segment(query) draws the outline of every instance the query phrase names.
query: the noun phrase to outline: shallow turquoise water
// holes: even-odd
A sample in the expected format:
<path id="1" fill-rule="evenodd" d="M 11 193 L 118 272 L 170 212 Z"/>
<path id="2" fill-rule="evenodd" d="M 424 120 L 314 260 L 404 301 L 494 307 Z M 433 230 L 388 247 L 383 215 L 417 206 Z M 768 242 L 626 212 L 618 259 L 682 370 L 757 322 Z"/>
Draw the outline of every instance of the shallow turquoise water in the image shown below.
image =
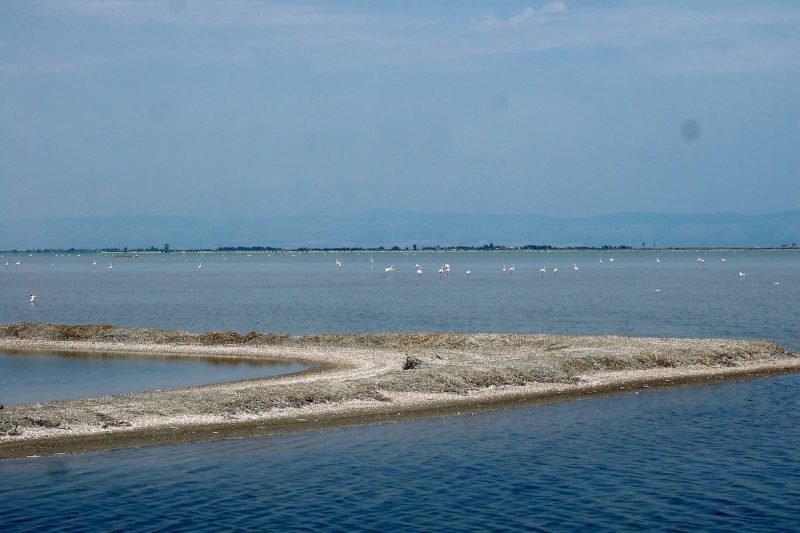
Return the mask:
<path id="1" fill-rule="evenodd" d="M 379 530 L 573 530 L 577 529 L 628 530 L 795 530 L 800 514 L 800 376 L 794 375 L 704 387 L 657 391 L 476 415 L 303 434 L 168 447 L 0 462 L 0 519 L 5 531 L 60 528 L 66 530 Z"/>
<path id="2" fill-rule="evenodd" d="M 281 363 L 240 360 L 185 358 L 95 353 L 87 354 L 61 353 L 12 354 L 0 352 L 0 404 L 7 405 L 99 396 L 206 384 L 271 376 L 296 372 L 306 369 L 306 365 L 291 362 Z"/>

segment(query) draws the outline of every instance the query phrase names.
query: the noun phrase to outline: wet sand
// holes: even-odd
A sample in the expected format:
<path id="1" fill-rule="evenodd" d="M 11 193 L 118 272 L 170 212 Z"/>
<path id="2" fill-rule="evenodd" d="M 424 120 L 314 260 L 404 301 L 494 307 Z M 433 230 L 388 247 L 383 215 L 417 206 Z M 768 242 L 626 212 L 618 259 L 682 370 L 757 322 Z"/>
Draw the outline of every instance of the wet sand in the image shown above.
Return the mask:
<path id="1" fill-rule="evenodd" d="M 252 380 L 131 394 L 4 407 L 0 412 L 0 458 L 78 452 L 232 438 L 473 412 L 616 393 L 633 393 L 656 387 L 712 382 L 800 371 L 800 356 L 770 341 L 536 335 L 411 333 L 293 336 L 255 333 L 244 335 L 232 332 L 194 334 L 171 330 L 41 324 L 13 324 L 0 327 L 0 349 L 169 354 L 184 357 L 221 357 L 303 361 L 312 369 L 302 373 Z"/>

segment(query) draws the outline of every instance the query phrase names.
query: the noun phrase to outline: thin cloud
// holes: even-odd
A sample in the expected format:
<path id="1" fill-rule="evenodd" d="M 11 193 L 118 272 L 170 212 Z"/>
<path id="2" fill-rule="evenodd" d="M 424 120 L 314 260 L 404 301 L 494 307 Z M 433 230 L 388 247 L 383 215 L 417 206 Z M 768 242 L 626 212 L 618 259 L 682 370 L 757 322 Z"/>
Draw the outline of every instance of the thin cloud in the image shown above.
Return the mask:
<path id="1" fill-rule="evenodd" d="M 642 60 L 642 67 L 669 73 L 680 71 L 724 71 L 797 68 L 796 51 L 800 46 L 800 38 L 792 31 L 800 21 L 800 8 L 790 4 L 783 7 L 729 3 L 708 7 L 699 3 L 681 8 L 665 6 L 568 7 L 563 0 L 529 6 L 504 18 L 493 14 L 471 18 L 438 19 L 393 12 L 379 13 L 327 4 L 276 4 L 245 0 L 214 2 L 206 0 L 41 0 L 35 4 L 43 14 L 104 19 L 106 24 L 152 29 L 153 42 L 143 43 L 141 57 L 152 59 L 247 63 L 275 59 L 298 61 L 323 69 L 369 66 L 432 65 L 472 66 L 474 61 L 508 55 L 532 55 L 554 50 L 567 50 L 581 53 L 604 47 L 621 49 Z M 159 41 L 159 37 L 174 27 L 192 28 L 192 42 L 184 46 Z M 8 72 L 13 60 L 0 57 Z"/>
<path id="2" fill-rule="evenodd" d="M 790 68 L 800 68 L 800 44 L 795 43 L 742 46 L 723 49 L 718 49 L 711 47 L 687 51 L 664 64 L 664 68 L 666 72 L 678 74 L 687 73 L 733 73 L 747 71 L 760 71 Z"/>
<path id="3" fill-rule="evenodd" d="M 96 68 L 108 65 L 109 61 L 105 58 L 93 55 L 57 60 L 21 61 L 6 60 L 0 59 L 0 76 L 7 77 L 26 76 L 45 75 L 72 72 Z"/>
<path id="4" fill-rule="evenodd" d="M 538 9 L 533 7 L 526 7 L 520 12 L 505 19 L 499 18 L 493 13 L 486 15 L 473 23 L 473 27 L 479 30 L 498 30 L 512 28 L 516 28 L 527 24 L 547 22 L 558 16 L 568 13 L 568 9 L 565 3 L 561 1 L 549 3 Z"/>

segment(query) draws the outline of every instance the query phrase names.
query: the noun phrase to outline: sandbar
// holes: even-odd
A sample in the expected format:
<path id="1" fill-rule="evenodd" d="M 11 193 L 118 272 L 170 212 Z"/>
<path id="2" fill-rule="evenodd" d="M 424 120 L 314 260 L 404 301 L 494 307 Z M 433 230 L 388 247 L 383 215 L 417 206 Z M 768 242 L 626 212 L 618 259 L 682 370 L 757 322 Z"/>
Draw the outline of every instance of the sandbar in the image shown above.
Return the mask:
<path id="1" fill-rule="evenodd" d="M 305 362 L 311 367 L 308 371 L 282 376 L 129 394 L 10 406 L 0 409 L 0 458 L 48 455 L 191 442 L 376 423 L 480 411 L 618 393 L 634 393 L 657 387 L 706 383 L 800 371 L 800 355 L 768 340 L 657 338 L 617 336 L 565 336 L 545 334 L 444 333 L 325 334 L 304 336 L 260 333 L 210 332 L 199 334 L 174 330 L 129 328 L 106 325 L 0 324 L 0 349 L 30 351 L 118 352 L 129 354 L 167 354 L 183 357 L 222 357 Z"/>

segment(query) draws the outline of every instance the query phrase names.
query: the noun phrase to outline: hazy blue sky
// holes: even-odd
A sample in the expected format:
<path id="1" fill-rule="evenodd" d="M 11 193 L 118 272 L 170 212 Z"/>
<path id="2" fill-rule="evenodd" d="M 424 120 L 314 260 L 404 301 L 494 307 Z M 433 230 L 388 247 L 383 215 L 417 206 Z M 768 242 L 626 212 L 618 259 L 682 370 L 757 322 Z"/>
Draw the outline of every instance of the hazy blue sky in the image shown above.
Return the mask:
<path id="1" fill-rule="evenodd" d="M 11 0 L 0 5 L 0 218 L 166 213 L 190 216 L 259 216 L 318 213 L 343 214 L 383 208 L 429 212 L 528 213 L 574 216 L 626 211 L 758 213 L 800 209 L 800 2 L 454 1 L 340 2 L 318 3 L 201 0 L 135 1 Z"/>

